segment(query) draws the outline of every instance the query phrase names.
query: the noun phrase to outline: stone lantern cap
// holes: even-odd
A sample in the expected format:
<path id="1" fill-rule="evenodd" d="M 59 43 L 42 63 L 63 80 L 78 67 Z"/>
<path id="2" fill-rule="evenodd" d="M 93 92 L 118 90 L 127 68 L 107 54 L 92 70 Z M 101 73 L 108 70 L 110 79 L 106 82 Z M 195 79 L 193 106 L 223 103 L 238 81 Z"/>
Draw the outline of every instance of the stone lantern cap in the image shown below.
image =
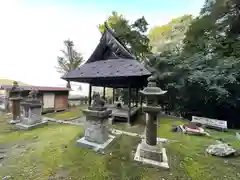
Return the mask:
<path id="1" fill-rule="evenodd" d="M 15 81 L 14 80 L 13 85 L 10 91 L 10 98 L 11 100 L 18 99 L 22 99 L 21 96 L 21 88 L 19 86 L 17 81 Z"/>
<path id="2" fill-rule="evenodd" d="M 159 96 L 164 94 L 168 91 L 163 91 L 161 88 L 157 87 L 156 82 L 156 76 L 153 76 L 153 75 L 149 77 L 148 80 L 148 86 L 141 91 L 139 92 L 145 96 Z"/>

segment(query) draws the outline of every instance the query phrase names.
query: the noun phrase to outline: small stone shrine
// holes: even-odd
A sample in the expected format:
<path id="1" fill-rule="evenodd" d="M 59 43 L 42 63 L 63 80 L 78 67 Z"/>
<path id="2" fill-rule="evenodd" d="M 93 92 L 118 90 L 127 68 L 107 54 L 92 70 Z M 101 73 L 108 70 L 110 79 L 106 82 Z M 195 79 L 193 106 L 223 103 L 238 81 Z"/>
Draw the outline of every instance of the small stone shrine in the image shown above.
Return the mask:
<path id="1" fill-rule="evenodd" d="M 31 129 L 43 125 L 47 124 L 47 121 L 43 121 L 41 116 L 42 112 L 42 104 L 38 98 L 37 100 L 37 91 L 33 90 L 34 91 L 30 91 L 30 92 L 27 99 L 25 101 L 21 102 L 22 115 L 21 122 L 15 125 L 21 129 Z"/>
<path id="2" fill-rule="evenodd" d="M 145 138 L 143 138 L 141 143 L 138 145 L 134 160 L 148 164 L 154 165 L 159 167 L 168 168 L 169 168 L 168 161 L 165 148 L 162 147 L 162 142 L 158 141 L 157 134 L 157 124 L 158 116 L 160 112 L 161 108 L 158 104 L 158 97 L 166 93 L 166 91 L 162 91 L 160 88 L 156 87 L 156 77 L 152 76 L 148 78 L 148 86 L 142 91 L 140 91 L 141 94 L 146 97 L 146 102 L 147 100 L 146 106 L 143 107 L 143 112 L 147 113 L 146 125 L 145 134 Z"/>
<path id="3" fill-rule="evenodd" d="M 76 142 L 85 147 L 92 148 L 96 150 L 104 149 L 114 138 L 114 136 L 109 135 L 109 132 L 107 126 L 108 118 L 111 113 L 111 110 L 109 110 L 104 106 L 105 102 L 100 98 L 100 94 L 95 94 L 94 98 L 95 98 L 93 103 L 92 106 L 89 106 L 88 109 L 83 110 L 83 112 L 86 116 L 86 127 L 85 132 L 83 137 Z"/>
<path id="4" fill-rule="evenodd" d="M 9 123 L 14 124 L 18 123 L 18 121 L 19 123 L 21 118 L 20 115 L 20 102 L 22 99 L 21 94 L 21 90 L 17 82 L 15 81 L 14 80 L 13 85 L 10 91 L 9 98 L 9 99 L 12 103 L 12 120 L 9 121 Z"/>

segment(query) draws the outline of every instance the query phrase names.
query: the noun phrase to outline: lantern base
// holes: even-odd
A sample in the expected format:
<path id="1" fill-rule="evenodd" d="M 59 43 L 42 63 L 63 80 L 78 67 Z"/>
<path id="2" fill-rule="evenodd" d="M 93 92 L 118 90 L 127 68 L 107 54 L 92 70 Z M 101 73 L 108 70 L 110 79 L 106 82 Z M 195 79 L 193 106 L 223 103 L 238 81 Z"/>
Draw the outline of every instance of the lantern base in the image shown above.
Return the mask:
<path id="1" fill-rule="evenodd" d="M 157 144 L 156 146 L 150 146 L 148 145 L 144 142 L 142 142 L 142 143 L 138 145 L 137 150 L 135 154 L 134 160 L 137 161 L 141 162 L 145 164 L 149 164 L 155 166 L 164 168 L 168 169 L 169 168 L 167 155 L 166 153 L 166 149 L 161 147 L 161 144 Z"/>
<path id="2" fill-rule="evenodd" d="M 20 120 L 15 120 L 11 119 L 13 120 L 9 120 L 10 125 L 11 124 L 15 124 L 20 122 Z"/>
<path id="3" fill-rule="evenodd" d="M 109 137 L 104 143 L 100 144 L 95 142 L 91 142 L 85 139 L 85 137 L 81 137 L 83 138 L 77 140 L 77 144 L 78 144 L 83 147 L 90 148 L 88 149 L 93 149 L 95 151 L 102 150 L 106 148 L 115 138 L 115 136 L 109 135 Z"/>
<path id="4" fill-rule="evenodd" d="M 26 124 L 22 122 L 16 124 L 16 128 L 17 127 L 20 129 L 24 130 L 28 130 L 40 127 L 48 124 L 48 121 L 43 121 L 33 124 Z"/>

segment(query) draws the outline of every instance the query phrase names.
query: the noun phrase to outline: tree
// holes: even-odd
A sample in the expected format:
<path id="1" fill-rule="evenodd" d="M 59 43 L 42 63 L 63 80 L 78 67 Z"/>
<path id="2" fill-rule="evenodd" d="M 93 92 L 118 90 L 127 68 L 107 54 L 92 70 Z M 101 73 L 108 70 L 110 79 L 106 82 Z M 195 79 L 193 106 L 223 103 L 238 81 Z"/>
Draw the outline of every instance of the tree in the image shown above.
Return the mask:
<path id="1" fill-rule="evenodd" d="M 180 53 L 175 53 L 171 48 L 150 59 L 149 64 L 157 70 L 159 75 L 158 79 L 160 88 L 161 87 L 169 91 L 161 104 L 166 105 L 168 111 L 176 111 L 189 118 L 193 115 L 202 116 L 217 119 L 228 120 L 228 127 L 240 127 L 239 115 L 240 105 L 240 57 L 240 31 L 237 27 L 240 23 L 240 2 L 235 0 L 231 0 L 213 1 L 207 0 L 199 16 L 192 21 L 185 35 L 183 42 L 183 51 Z"/>
<path id="2" fill-rule="evenodd" d="M 151 51 L 151 47 L 149 45 L 149 40 L 146 34 L 148 27 L 147 29 L 148 24 L 145 18 L 143 16 L 132 23 L 130 23 L 122 14 L 118 14 L 117 12 L 112 12 L 112 16 L 111 14 L 106 21 L 107 25 L 112 28 L 112 29 L 123 44 L 129 49 L 132 54 L 136 56 L 137 60 L 142 61 L 144 61 Z M 104 23 L 99 25 L 99 29 L 102 33 L 104 30 Z"/>
<path id="3" fill-rule="evenodd" d="M 67 49 L 67 51 L 63 50 L 60 51 L 65 55 L 63 57 L 59 57 L 58 55 L 57 60 L 58 64 L 56 68 L 57 70 L 57 72 L 61 73 L 63 75 L 67 74 L 69 72 L 74 69 L 75 69 L 80 66 L 83 61 L 83 59 L 82 55 L 75 50 L 73 49 L 74 45 L 73 41 L 69 40 L 65 40 L 64 43 L 64 44 Z M 68 82 L 67 85 L 68 88 L 70 88 L 70 82 Z"/>
<path id="4" fill-rule="evenodd" d="M 186 37 L 184 41 L 185 45 L 185 52 L 192 54 L 197 53 L 195 52 L 201 51 L 207 54 L 212 54 L 217 53 L 221 56 L 239 56 L 239 46 L 240 48 L 239 37 L 240 31 L 238 27 L 240 23 L 240 1 L 234 0 L 222 0 L 220 1 L 206 0 L 205 4 L 201 11 L 200 16 L 195 19 L 186 34 Z"/>
<path id="5" fill-rule="evenodd" d="M 175 52 L 174 51 L 178 52 L 182 50 L 183 44 L 182 42 L 185 37 L 185 33 L 188 29 L 189 26 L 193 19 L 192 15 L 184 15 L 182 16 L 171 20 L 168 24 L 160 26 L 157 26 L 151 29 L 148 35 L 149 39 L 150 39 L 150 43 L 152 47 L 152 51 L 155 53 L 167 51 Z"/>

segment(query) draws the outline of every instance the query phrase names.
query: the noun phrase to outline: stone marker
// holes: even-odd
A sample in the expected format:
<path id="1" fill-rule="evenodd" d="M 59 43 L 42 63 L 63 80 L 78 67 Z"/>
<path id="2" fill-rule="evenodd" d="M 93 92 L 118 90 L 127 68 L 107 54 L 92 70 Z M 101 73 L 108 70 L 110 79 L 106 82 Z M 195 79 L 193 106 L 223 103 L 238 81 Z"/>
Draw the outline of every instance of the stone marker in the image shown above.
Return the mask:
<path id="1" fill-rule="evenodd" d="M 38 98 L 37 100 L 37 91 L 34 90 L 30 92 L 28 97 L 25 101 L 21 102 L 21 106 L 22 112 L 21 122 L 15 125 L 21 129 L 30 129 L 41 126 L 47 124 L 47 121 L 42 120 L 41 113 L 42 115 L 42 104 Z"/>
<path id="2" fill-rule="evenodd" d="M 85 147 L 92 148 L 96 150 L 97 151 L 100 149 L 104 149 L 114 138 L 114 136 L 109 135 L 109 133 L 106 123 L 107 125 L 109 115 L 111 114 L 111 110 L 109 110 L 104 106 L 105 102 L 101 99 L 99 94 L 95 94 L 94 98 L 95 98 L 93 103 L 92 106 L 89 106 L 88 109 L 83 110 L 83 112 L 86 116 L 86 127 L 84 135 L 85 136 L 80 139 L 76 142 Z"/>
<path id="3" fill-rule="evenodd" d="M 14 124 L 20 122 L 20 102 L 22 99 L 21 94 L 21 90 L 17 82 L 15 81 L 14 80 L 13 84 L 12 88 L 11 88 L 9 96 L 9 99 L 12 103 L 12 120 L 9 121 L 9 123 Z"/>
<path id="4" fill-rule="evenodd" d="M 239 140 L 240 142 L 240 133 L 236 132 L 236 136 L 237 140 Z"/>
<path id="5" fill-rule="evenodd" d="M 207 147 L 206 152 L 212 155 L 217 156 L 224 157 L 233 155 L 236 151 L 235 149 L 234 149 L 229 145 L 225 143 L 220 143 L 222 142 L 212 145 L 208 146 L 208 149 Z"/>
<path id="6" fill-rule="evenodd" d="M 165 168 L 169 168 L 168 161 L 165 148 L 162 148 L 162 143 L 158 141 L 157 140 L 157 121 L 161 108 L 158 104 L 158 97 L 166 93 L 166 91 L 162 91 L 160 88 L 156 87 L 156 77 L 152 76 L 148 78 L 148 85 L 144 90 L 139 92 L 143 95 L 146 96 L 147 104 L 143 108 L 143 112 L 147 113 L 148 115 L 147 114 L 148 119 L 146 120 L 145 139 L 143 139 L 141 143 L 138 145 L 134 160 L 153 165 Z"/>

